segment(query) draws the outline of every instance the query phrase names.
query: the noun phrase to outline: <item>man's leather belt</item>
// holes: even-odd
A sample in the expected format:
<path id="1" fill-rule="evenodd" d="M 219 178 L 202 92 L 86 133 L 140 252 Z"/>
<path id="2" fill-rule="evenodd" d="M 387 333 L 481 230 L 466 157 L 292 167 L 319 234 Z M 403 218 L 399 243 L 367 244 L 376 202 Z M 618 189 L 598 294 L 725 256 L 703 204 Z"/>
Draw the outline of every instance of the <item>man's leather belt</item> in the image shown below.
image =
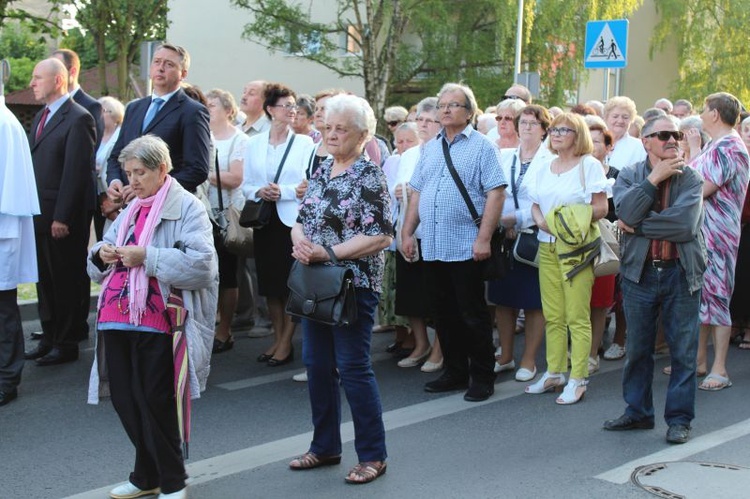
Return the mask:
<path id="1" fill-rule="evenodd" d="M 661 269 L 666 268 L 670 268 L 675 267 L 678 263 L 678 259 L 672 259 L 668 260 L 647 260 L 647 264 L 648 264 L 654 268 L 659 268 Z"/>

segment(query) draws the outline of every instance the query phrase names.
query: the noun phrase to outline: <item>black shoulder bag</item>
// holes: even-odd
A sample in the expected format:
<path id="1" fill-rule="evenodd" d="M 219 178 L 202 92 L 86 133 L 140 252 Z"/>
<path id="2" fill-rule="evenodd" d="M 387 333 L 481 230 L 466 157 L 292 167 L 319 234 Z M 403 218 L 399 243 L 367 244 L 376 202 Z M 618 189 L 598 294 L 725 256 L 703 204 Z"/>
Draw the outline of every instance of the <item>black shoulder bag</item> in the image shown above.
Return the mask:
<path id="1" fill-rule="evenodd" d="M 324 247 L 334 265 L 329 265 L 318 263 L 307 265 L 295 260 L 291 268 L 287 284 L 290 291 L 286 307 L 286 312 L 291 315 L 306 318 L 329 325 L 346 326 L 353 324 L 357 318 L 357 307 L 354 283 L 354 272 L 348 267 L 341 265 L 330 247 Z"/>
<path id="2" fill-rule="evenodd" d="M 534 227 L 519 230 L 513 247 L 513 256 L 516 261 L 535 267 L 539 268 L 539 242 L 537 237 L 538 229 L 535 225 Z M 519 207 L 517 194 L 516 175 L 516 161 L 517 157 L 515 154 L 511 168 L 511 182 L 515 207 L 517 211 Z"/>
<path id="3" fill-rule="evenodd" d="M 496 280 L 504 277 L 510 265 L 511 254 L 508 246 L 506 245 L 504 231 L 502 227 L 498 227 L 493 233 L 490 241 L 491 253 L 489 258 L 481 262 L 483 265 L 483 276 L 485 280 Z M 441 141 L 446 162 L 449 171 L 465 202 L 474 222 L 477 227 L 481 227 L 481 219 L 470 197 L 453 164 L 450 154 L 449 147 L 444 137 Z"/>
<path id="4" fill-rule="evenodd" d="M 241 213 L 239 221 L 241 226 L 247 228 L 260 229 L 266 226 L 269 222 L 271 218 L 272 212 L 275 208 L 275 202 L 265 201 L 266 200 L 255 201 L 249 198 L 246 202 Z M 277 183 L 279 179 L 282 169 L 295 138 L 294 134 L 291 130 L 292 136 L 281 160 L 276 173 L 273 183 Z"/>

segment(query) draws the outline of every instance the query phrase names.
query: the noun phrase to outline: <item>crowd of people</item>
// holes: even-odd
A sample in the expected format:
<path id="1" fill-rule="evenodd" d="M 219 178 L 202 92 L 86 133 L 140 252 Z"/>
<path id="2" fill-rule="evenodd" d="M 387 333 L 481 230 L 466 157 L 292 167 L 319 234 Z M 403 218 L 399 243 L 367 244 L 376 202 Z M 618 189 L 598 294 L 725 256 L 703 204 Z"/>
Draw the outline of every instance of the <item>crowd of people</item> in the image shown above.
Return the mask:
<path id="1" fill-rule="evenodd" d="M 697 390 L 716 391 L 733 386 L 725 363 L 730 343 L 750 350 L 747 298 L 750 293 L 750 208 L 745 198 L 750 172 L 750 117 L 736 97 L 722 91 L 706 96 L 698 116 L 689 101 L 661 99 L 639 115 L 633 100 L 624 96 L 563 107 L 537 105 L 527 88 L 516 84 L 483 111 L 469 86 L 452 82 L 408 109 L 394 105 L 383 112 L 389 137 L 375 135 L 377 119 L 367 101 L 337 88 L 301 96 L 284 84 L 255 80 L 246 84 L 238 104 L 226 89 L 201 90 L 186 83 L 191 58 L 185 48 L 165 43 L 155 50 L 150 70 L 153 94 L 124 104 L 109 96 L 94 101 L 79 86 L 80 61 L 74 51 L 58 50 L 36 65 L 30 86 L 44 108 L 35 118 L 27 141 L 11 113 L 0 114 L 0 128 L 21 174 L 10 176 L 8 163 L 0 164 L 4 179 L 0 211 L 20 220 L 7 252 L 16 262 L 0 280 L 0 313 L 5 325 L 0 346 L 0 406 L 15 400 L 25 358 L 42 367 L 78 360 L 78 343 L 88 337 L 89 279 L 102 284 L 96 320 L 96 360 L 92 368 L 89 401 L 109 395 L 137 454 L 129 480 L 111 491 L 113 499 L 159 493 L 164 498 L 186 497 L 184 457 L 189 439 L 190 400 L 205 389 L 211 356 L 231 352 L 238 330 L 270 341 L 256 360 L 272 368 L 295 362 L 294 335 L 301 323 L 303 370 L 293 380 L 308 383 L 314 433 L 309 449 L 288 466 L 300 471 L 341 462 L 341 385 L 352 412 L 358 462 L 345 477 L 347 483 L 368 483 L 385 473 L 387 455 L 379 392 L 370 357 L 372 332 L 395 331 L 388 349 L 398 366 L 439 374 L 423 386 L 428 393 L 463 390 L 466 402 L 484 401 L 493 395 L 496 376 L 507 371 L 531 394 L 559 393 L 554 402 L 567 406 L 582 401 L 601 360 L 625 359 L 623 375 L 624 414 L 603 424 L 608 431 L 654 428 L 652 381 L 655 351 L 671 357 L 665 414 L 670 444 L 688 441 Z M 287 313 L 288 277 L 294 264 L 341 264 L 353 270 L 358 318 L 350 324 L 331 326 Z M 253 230 L 252 251 L 239 253 L 225 244 L 220 211 L 262 201 L 269 208 L 267 220 Z M 37 345 L 24 353 L 15 288 L 37 280 L 42 329 Z M 615 225 L 619 233 L 619 274 L 595 275 L 602 229 Z M 486 281 L 482 269 L 496 249 L 490 244 L 498 230 L 503 235 L 507 269 L 503 277 Z M 522 330 L 525 337 L 522 355 L 516 356 L 515 339 Z M 616 324 L 611 342 L 606 335 L 612 315 Z M 538 352 L 544 342 L 547 362 L 539 364 Z M 88 249 L 92 222 L 98 242 Z M 713 362 L 708 359 L 708 339 L 713 339 Z M 521 241 L 533 254 L 521 257 Z"/>

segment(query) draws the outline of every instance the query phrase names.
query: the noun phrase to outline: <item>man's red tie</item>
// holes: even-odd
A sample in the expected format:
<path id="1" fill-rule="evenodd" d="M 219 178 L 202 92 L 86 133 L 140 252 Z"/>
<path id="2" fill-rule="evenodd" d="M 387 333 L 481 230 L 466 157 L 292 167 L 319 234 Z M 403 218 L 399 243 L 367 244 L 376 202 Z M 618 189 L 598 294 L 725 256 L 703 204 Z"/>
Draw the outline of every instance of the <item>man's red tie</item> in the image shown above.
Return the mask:
<path id="1" fill-rule="evenodd" d="M 46 120 L 49 114 L 49 108 L 45 107 L 40 120 L 36 133 L 36 139 L 37 141 L 40 137 L 44 128 Z"/>

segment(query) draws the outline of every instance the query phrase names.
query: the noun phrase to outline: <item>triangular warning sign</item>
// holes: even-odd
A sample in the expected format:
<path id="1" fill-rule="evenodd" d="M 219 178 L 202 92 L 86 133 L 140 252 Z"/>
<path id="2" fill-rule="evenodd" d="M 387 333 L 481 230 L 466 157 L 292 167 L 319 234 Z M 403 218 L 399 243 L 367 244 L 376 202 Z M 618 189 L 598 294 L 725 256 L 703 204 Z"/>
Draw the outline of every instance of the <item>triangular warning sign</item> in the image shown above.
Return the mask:
<path id="1" fill-rule="evenodd" d="M 609 24 L 605 23 L 603 28 L 587 57 L 586 62 L 619 61 L 625 61 L 625 57 L 610 29 Z"/>

